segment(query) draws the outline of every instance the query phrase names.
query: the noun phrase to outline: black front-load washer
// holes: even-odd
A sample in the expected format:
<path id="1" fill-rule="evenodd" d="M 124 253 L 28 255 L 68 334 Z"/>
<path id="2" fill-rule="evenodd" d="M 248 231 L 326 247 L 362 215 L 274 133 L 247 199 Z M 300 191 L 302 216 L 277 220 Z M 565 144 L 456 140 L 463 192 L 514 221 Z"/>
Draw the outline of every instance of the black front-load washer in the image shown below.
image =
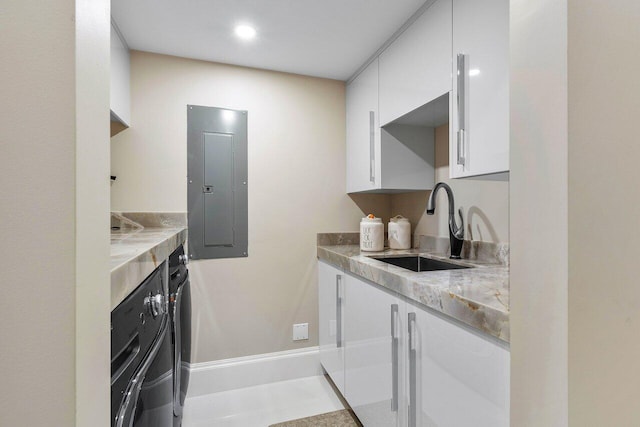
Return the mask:
<path id="1" fill-rule="evenodd" d="M 130 295 L 111 312 L 111 425 L 115 427 L 173 427 L 172 405 L 173 393 L 173 372 L 170 319 L 168 312 L 165 286 L 166 264 L 163 263 Z"/>
<path id="2" fill-rule="evenodd" d="M 189 382 L 191 354 L 191 304 L 190 285 L 187 267 L 188 259 L 181 244 L 169 257 L 169 271 L 170 277 L 169 284 L 171 328 L 173 351 L 174 368 L 173 373 L 174 377 L 173 400 L 174 427 L 180 427 L 182 423 L 182 417 L 185 399 Z"/>

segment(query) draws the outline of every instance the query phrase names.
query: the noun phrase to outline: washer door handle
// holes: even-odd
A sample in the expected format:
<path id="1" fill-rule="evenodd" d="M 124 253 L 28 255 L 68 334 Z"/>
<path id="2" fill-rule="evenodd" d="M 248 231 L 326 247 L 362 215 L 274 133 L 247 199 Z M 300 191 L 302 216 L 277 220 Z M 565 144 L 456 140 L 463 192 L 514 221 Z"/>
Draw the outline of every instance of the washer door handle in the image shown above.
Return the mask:
<path id="1" fill-rule="evenodd" d="M 143 361 L 141 366 L 131 379 L 128 384 L 125 390 L 123 399 L 116 415 L 116 427 L 129 427 L 132 423 L 143 382 L 147 372 L 154 360 L 158 352 L 164 341 L 169 322 L 169 315 L 164 313 L 161 326 L 147 357 Z"/>

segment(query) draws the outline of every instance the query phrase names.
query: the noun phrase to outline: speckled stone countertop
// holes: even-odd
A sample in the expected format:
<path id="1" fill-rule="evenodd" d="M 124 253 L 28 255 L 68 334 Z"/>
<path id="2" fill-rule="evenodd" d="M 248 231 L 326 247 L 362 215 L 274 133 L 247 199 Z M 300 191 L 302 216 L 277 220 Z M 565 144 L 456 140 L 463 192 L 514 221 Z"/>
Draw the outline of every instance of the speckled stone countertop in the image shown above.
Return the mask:
<path id="1" fill-rule="evenodd" d="M 110 261 L 111 277 L 111 306 L 112 310 L 121 302 L 151 273 L 181 244 L 185 242 L 187 235 L 186 227 L 179 226 L 175 227 L 152 227 L 131 229 L 111 230 L 111 257 Z"/>
<path id="2" fill-rule="evenodd" d="M 476 260 L 472 261 L 461 260 L 460 264 L 473 266 L 475 268 L 421 272 L 415 272 L 380 261 L 374 258 L 395 256 L 403 254 L 411 254 L 453 262 L 445 254 L 417 249 L 403 250 L 394 250 L 388 249 L 382 252 L 361 252 L 358 245 L 319 245 L 317 250 L 318 258 L 402 295 L 411 300 L 431 308 L 509 343 L 509 271 L 507 266 L 494 263 L 485 263 Z"/>

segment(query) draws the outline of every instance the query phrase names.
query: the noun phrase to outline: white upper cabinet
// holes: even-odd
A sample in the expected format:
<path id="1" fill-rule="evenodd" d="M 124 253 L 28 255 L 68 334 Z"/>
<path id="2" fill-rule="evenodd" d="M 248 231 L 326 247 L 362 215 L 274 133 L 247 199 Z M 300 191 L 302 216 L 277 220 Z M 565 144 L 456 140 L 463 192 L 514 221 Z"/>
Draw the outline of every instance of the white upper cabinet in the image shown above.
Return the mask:
<path id="1" fill-rule="evenodd" d="M 434 184 L 434 127 L 448 121 L 446 98 L 444 106 L 444 118 L 439 114 L 442 104 L 439 100 L 451 91 L 451 25 L 452 7 L 451 0 L 437 0 L 430 5 L 392 44 L 347 86 L 346 102 L 347 118 L 347 192 L 371 192 L 388 193 L 432 189 Z"/>
<path id="2" fill-rule="evenodd" d="M 504 172 L 509 171 L 509 0 L 453 0 L 453 87 L 450 105 L 450 174 L 452 178 L 473 176 Z"/>
<path id="3" fill-rule="evenodd" d="M 111 120 L 120 122 L 128 127 L 130 123 L 131 110 L 130 109 L 130 53 L 128 48 L 120 37 L 112 22 L 111 29 L 111 45 L 110 50 L 111 54 L 110 79 L 110 98 Z"/>
<path id="4" fill-rule="evenodd" d="M 389 192 L 413 190 L 424 190 L 433 188 L 435 176 L 434 171 L 435 158 L 434 143 L 434 129 L 429 127 L 400 124 L 392 124 L 381 130 L 379 123 L 378 104 L 378 59 L 376 59 L 346 87 L 346 102 L 347 122 L 346 126 L 347 184 L 347 192 Z"/>
<path id="5" fill-rule="evenodd" d="M 437 0 L 379 56 L 379 71 L 380 125 L 385 125 L 446 93 L 451 91 L 452 13 L 452 0 Z"/>
<path id="6" fill-rule="evenodd" d="M 450 136 L 450 177 L 459 178 L 507 172 L 509 165 L 509 0 L 436 0 L 358 76 L 347 87 L 347 192 L 378 192 L 385 193 L 432 189 L 434 182 L 434 128 L 449 122 Z"/>
<path id="7" fill-rule="evenodd" d="M 381 152 L 378 106 L 378 60 L 376 59 L 346 87 L 346 127 L 347 149 L 346 155 L 347 163 L 347 193 L 373 190 L 379 187 L 381 170 L 379 161 Z"/>

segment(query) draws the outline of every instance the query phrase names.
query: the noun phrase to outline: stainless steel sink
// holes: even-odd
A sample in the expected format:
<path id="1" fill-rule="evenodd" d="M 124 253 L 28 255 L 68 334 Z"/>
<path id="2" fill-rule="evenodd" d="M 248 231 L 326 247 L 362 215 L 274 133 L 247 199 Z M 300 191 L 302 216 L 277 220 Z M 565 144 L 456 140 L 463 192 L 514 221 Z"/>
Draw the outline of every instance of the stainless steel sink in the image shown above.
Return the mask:
<path id="1" fill-rule="evenodd" d="M 413 271 L 418 272 L 442 270 L 450 270 L 471 268 L 471 267 L 428 258 L 416 256 L 400 256 L 394 257 L 374 258 L 380 261 Z"/>

